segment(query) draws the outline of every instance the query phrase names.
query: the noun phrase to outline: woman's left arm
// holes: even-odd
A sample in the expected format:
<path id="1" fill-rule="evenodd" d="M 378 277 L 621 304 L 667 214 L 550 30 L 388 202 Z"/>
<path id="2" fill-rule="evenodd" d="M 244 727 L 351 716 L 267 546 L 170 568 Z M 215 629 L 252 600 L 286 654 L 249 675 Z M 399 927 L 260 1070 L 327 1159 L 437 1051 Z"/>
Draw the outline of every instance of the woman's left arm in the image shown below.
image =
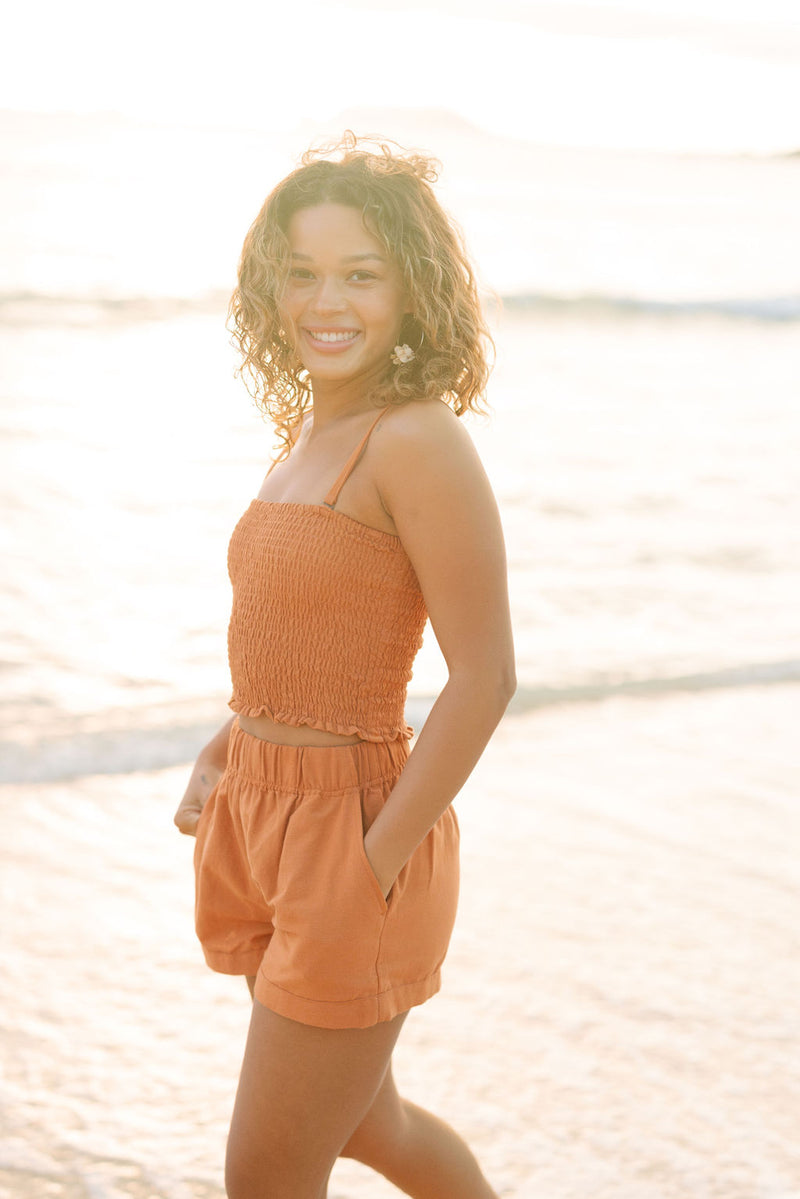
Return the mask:
<path id="1" fill-rule="evenodd" d="M 375 440 L 375 468 L 383 504 L 392 517 L 419 580 L 430 620 L 448 669 L 448 679 L 419 734 L 413 750 L 389 798 L 365 836 L 365 851 L 385 896 L 402 868 L 461 788 L 480 757 L 516 688 L 508 597 L 506 559 L 497 503 L 471 440 L 450 409 L 437 403 L 413 403 L 396 411 L 384 436 Z"/>

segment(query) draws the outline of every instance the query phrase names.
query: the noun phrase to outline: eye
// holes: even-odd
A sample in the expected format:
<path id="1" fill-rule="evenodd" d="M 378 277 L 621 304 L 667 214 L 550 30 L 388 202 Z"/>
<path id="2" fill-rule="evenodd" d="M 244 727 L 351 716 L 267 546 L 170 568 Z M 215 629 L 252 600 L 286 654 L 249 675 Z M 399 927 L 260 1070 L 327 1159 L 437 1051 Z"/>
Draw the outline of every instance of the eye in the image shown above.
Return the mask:
<path id="1" fill-rule="evenodd" d="M 352 271 L 348 277 L 350 281 L 359 282 L 370 281 L 378 278 L 375 274 L 367 270 L 359 269 L 359 270 Z"/>
<path id="2" fill-rule="evenodd" d="M 296 280 L 307 281 L 313 279 L 313 274 L 308 268 L 300 267 L 292 267 L 289 272 L 289 278 Z"/>

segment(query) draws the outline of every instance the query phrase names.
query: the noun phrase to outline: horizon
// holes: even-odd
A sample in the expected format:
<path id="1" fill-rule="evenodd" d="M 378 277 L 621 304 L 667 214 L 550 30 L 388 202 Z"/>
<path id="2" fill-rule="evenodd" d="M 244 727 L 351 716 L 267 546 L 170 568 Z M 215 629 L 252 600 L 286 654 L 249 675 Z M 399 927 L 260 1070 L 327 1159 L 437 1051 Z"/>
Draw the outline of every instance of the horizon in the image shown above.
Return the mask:
<path id="1" fill-rule="evenodd" d="M 523 152 L 599 153 L 624 157 L 653 156 L 660 158 L 705 158 L 786 159 L 800 156 L 800 127 L 796 139 L 776 148 L 696 147 L 606 144 L 552 140 L 533 140 L 483 126 L 453 109 L 433 106 L 408 107 L 365 104 L 344 109 L 323 120 L 302 119 L 293 127 L 271 128 L 265 123 L 214 122 L 180 113 L 167 113 L 161 116 L 113 109 L 17 108 L 0 104 L 0 120 L 17 118 L 73 123 L 76 128 L 82 125 L 118 126 L 164 133 L 182 130 L 191 133 L 267 136 L 279 154 L 300 154 L 303 147 L 342 137 L 352 131 L 360 140 L 392 142 L 407 150 L 419 150 L 438 158 L 439 154 L 434 144 L 437 136 L 461 136 L 473 143 L 519 148 Z M 391 132 L 377 126 L 378 122 L 400 126 Z M 355 124 L 371 125 L 359 131 Z M 424 137 L 416 137 L 423 127 Z"/>
<path id="2" fill-rule="evenodd" d="M 305 126 L 322 130 L 351 109 L 394 109 L 401 113 L 447 112 L 486 134 L 536 146 L 704 154 L 788 154 L 800 149 L 800 22 L 789 0 L 706 0 L 689 5 L 658 0 L 502 1 L 490 18 L 472 1 L 437 0 L 422 11 L 362 0 L 267 13 L 251 0 L 238 7 L 239 24 L 205 21 L 180 0 L 143 0 L 135 20 L 108 10 L 96 0 L 80 0 L 67 10 L 51 2 L 15 13 L 16 36 L 0 50 L 0 109 L 42 115 L 113 116 L 163 127 L 251 130 L 283 136 Z M 250 58 L 242 59 L 242 32 L 248 37 Z M 414 104 L 396 102 L 411 95 Z"/>

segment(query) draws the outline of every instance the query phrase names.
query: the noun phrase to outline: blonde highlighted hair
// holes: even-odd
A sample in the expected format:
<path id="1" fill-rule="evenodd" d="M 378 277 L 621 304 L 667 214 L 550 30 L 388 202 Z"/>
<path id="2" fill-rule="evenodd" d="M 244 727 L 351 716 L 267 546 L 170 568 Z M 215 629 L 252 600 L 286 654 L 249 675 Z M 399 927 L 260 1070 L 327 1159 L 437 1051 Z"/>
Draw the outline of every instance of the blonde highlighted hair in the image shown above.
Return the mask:
<path id="1" fill-rule="evenodd" d="M 289 272 L 288 225 L 295 212 L 328 202 L 359 209 L 366 229 L 377 239 L 400 270 L 413 313 L 404 317 L 399 340 L 415 349 L 413 361 L 398 366 L 387 360 L 387 371 L 369 396 L 375 405 L 400 404 L 417 397 L 445 399 L 459 416 L 468 410 L 482 411 L 493 343 L 483 316 L 475 278 L 458 228 L 441 207 L 430 185 L 438 178 L 436 161 L 417 153 L 396 152 L 384 144 L 364 150 L 362 141 L 349 132 L 338 145 L 306 152 L 299 167 L 273 189 L 245 237 L 238 273 L 238 284 L 229 304 L 229 327 L 243 360 L 239 372 L 260 409 L 274 422 L 287 453 L 299 422 L 311 403 L 311 384 L 282 326 L 280 303 Z"/>

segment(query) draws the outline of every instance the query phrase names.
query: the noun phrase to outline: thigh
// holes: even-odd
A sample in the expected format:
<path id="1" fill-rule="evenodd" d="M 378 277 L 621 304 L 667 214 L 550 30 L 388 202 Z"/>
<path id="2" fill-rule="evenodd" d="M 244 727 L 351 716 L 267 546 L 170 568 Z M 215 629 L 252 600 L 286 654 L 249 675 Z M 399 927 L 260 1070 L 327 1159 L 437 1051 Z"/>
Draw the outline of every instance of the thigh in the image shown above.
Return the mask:
<path id="1" fill-rule="evenodd" d="M 336 1157 L 371 1107 L 385 1074 L 406 1014 L 365 1029 L 328 1029 L 305 1025 L 271 1011 L 255 1001 L 231 1126 L 228 1148 L 227 1183 L 232 1199 L 264 1193 L 279 1199 L 303 1199 L 319 1193 Z"/>

